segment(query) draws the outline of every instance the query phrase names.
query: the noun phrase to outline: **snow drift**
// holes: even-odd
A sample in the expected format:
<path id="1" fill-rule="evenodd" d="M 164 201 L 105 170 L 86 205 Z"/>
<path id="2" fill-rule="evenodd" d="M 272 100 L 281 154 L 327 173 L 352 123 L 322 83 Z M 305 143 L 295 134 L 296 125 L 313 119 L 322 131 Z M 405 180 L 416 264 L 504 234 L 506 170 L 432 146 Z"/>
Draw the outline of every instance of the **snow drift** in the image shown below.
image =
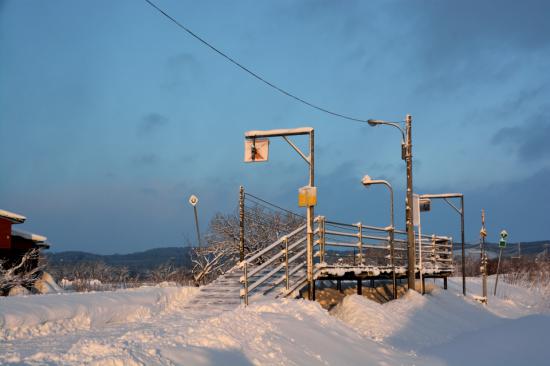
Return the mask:
<path id="1" fill-rule="evenodd" d="M 173 309 L 183 304 L 198 291 L 195 287 L 143 287 L 141 288 L 108 292 L 70 293 L 35 295 L 20 297 L 8 297 L 0 298 L 0 339 L 11 339 L 23 337 L 30 337 L 55 333 L 65 333 L 78 329 L 89 329 L 115 323 L 131 322 L 145 319 L 167 310 Z"/>

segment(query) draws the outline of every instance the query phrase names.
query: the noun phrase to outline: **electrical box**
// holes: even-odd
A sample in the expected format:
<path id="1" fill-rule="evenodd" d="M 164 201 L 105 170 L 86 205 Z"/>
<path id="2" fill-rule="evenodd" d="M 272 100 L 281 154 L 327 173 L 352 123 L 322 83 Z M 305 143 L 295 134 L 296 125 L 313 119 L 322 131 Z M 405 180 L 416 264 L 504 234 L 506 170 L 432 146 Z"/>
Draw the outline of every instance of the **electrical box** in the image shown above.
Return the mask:
<path id="1" fill-rule="evenodd" d="M 299 187 L 298 202 L 298 206 L 302 207 L 306 207 L 315 206 L 317 203 L 317 187 L 305 186 L 300 188 Z"/>

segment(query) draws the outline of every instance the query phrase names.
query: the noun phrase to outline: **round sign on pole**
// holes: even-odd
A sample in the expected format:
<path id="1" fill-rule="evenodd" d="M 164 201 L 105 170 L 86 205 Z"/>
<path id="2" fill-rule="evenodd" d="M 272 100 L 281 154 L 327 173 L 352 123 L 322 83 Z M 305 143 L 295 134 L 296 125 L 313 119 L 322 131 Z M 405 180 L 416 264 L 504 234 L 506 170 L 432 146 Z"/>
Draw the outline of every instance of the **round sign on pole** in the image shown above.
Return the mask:
<path id="1" fill-rule="evenodd" d="M 195 195 L 191 195 L 189 199 L 189 203 L 193 206 L 196 206 L 198 202 L 198 199 Z"/>

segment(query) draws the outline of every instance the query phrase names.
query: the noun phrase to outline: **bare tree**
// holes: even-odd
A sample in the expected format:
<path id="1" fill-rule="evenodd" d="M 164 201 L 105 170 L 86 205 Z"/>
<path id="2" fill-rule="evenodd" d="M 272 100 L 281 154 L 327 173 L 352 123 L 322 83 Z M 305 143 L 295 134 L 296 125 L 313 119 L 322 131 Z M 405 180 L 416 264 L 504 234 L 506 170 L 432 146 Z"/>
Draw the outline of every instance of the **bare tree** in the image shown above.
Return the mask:
<path id="1" fill-rule="evenodd" d="M 40 260 L 40 249 L 33 249 L 28 251 L 21 257 L 19 262 L 9 263 L 6 261 L 0 261 L 0 292 L 8 292 L 12 287 L 21 286 L 28 288 L 32 287 L 34 283 L 40 276 L 46 263 Z"/>
<path id="2" fill-rule="evenodd" d="M 239 214 L 235 212 L 230 214 L 216 214 L 210 222 L 208 231 L 205 237 L 206 246 L 199 248 L 194 248 L 192 252 L 193 274 L 196 285 L 209 282 L 233 267 L 238 261 L 240 256 L 239 249 Z M 267 210 L 260 206 L 254 206 L 247 209 L 245 220 L 245 254 L 257 252 L 298 227 L 306 221 L 302 217 L 287 213 Z M 260 257 L 259 262 L 264 260 Z"/>

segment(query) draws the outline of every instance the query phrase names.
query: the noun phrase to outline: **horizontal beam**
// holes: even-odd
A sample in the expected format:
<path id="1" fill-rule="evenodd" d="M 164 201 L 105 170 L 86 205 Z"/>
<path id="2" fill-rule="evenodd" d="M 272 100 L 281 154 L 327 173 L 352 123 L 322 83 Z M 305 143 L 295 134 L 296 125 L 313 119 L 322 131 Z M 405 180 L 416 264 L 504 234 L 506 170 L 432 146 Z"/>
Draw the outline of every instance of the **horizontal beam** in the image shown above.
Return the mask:
<path id="1" fill-rule="evenodd" d="M 315 130 L 311 127 L 300 127 L 302 128 L 286 129 L 260 130 L 254 130 L 245 132 L 245 138 L 253 138 L 274 137 L 285 136 L 300 135 L 304 135 L 309 134 Z"/>
<path id="2" fill-rule="evenodd" d="M 463 197 L 463 194 L 459 193 L 445 193 L 443 194 L 422 194 L 418 196 L 421 198 L 428 198 L 432 199 L 433 198 L 435 199 L 440 198 L 444 199 L 445 198 L 458 198 Z"/>

